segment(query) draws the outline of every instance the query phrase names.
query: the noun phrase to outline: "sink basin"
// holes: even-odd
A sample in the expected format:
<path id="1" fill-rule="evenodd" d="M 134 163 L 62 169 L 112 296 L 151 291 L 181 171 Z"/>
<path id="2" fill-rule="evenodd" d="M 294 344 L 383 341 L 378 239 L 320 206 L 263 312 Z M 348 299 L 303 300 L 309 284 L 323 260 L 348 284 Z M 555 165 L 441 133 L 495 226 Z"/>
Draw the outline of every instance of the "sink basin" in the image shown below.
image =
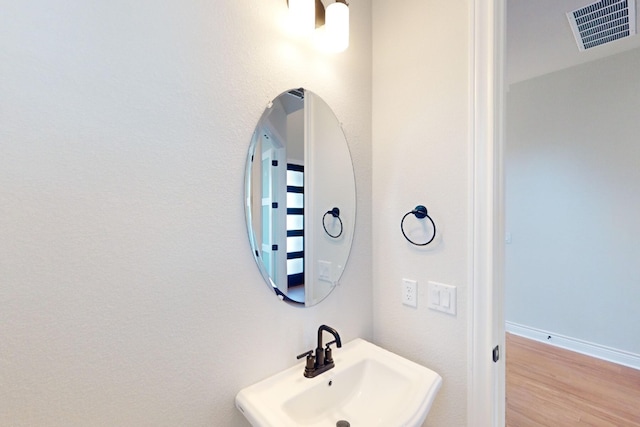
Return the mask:
<path id="1" fill-rule="evenodd" d="M 337 426 L 366 427 L 420 426 L 424 421 L 442 383 L 442 378 L 435 372 L 362 339 L 356 339 L 333 351 L 334 368 L 313 378 L 305 378 L 303 374 L 305 362 L 300 363 L 271 377 L 241 390 L 236 397 L 236 405 L 253 427 L 283 427 L 292 426 L 333 427 Z"/>

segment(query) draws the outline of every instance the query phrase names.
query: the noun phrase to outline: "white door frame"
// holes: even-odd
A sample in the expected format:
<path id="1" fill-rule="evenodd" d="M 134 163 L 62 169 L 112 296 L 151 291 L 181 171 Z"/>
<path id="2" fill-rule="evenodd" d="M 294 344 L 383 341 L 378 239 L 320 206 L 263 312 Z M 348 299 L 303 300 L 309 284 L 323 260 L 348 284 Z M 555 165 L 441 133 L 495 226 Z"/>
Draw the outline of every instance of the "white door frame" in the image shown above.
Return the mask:
<path id="1" fill-rule="evenodd" d="M 470 31 L 471 43 L 472 96 L 470 104 L 472 124 L 470 167 L 472 217 L 470 259 L 470 280 L 469 351 L 468 426 L 489 427 L 503 427 L 505 423 L 505 381 L 503 283 L 504 243 L 503 162 L 502 158 L 504 111 L 504 80 L 503 76 L 505 32 L 505 0 L 474 0 L 471 5 Z M 500 350 L 499 361 L 493 362 L 492 351 L 497 345 Z"/>

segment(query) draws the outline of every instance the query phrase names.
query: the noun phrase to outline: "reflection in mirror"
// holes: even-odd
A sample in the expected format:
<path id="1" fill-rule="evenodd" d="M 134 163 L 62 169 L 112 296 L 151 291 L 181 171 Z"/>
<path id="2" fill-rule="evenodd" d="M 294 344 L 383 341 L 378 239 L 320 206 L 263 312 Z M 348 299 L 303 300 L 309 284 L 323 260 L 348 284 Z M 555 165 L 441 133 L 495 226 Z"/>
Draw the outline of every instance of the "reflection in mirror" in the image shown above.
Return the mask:
<path id="1" fill-rule="evenodd" d="M 336 117 L 328 105 L 318 95 L 301 88 L 282 93 L 267 106 L 255 129 L 249 149 L 245 179 L 245 206 L 249 238 L 253 253 L 261 273 L 269 285 L 280 298 L 292 303 L 307 306 L 315 305 L 326 297 L 338 283 L 350 252 L 355 222 L 355 182 L 350 155 L 344 134 Z"/>

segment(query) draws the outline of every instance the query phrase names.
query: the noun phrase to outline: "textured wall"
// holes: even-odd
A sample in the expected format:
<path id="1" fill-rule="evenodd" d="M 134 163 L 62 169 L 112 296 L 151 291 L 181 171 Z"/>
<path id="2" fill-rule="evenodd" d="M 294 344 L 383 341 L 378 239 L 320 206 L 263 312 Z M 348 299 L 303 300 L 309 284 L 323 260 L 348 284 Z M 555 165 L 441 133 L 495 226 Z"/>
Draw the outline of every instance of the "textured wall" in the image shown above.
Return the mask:
<path id="1" fill-rule="evenodd" d="M 443 385 L 425 425 L 438 426 L 462 426 L 466 424 L 468 311 L 467 306 L 470 240 L 468 234 L 470 213 L 469 200 L 469 122 L 470 90 L 469 2 L 408 1 L 399 8 L 396 1 L 381 0 L 374 2 L 373 109 L 373 185 L 374 337 L 378 343 L 435 370 L 443 376 Z M 422 250 L 410 245 L 402 236 L 399 225 L 403 215 L 420 203 L 426 205 L 441 233 L 432 244 Z M 458 286 L 458 313 L 456 317 L 427 309 L 424 285 L 430 280 Z M 402 306 L 400 297 L 401 278 L 416 279 L 420 290 L 417 309 Z"/>
<path id="2" fill-rule="evenodd" d="M 372 337 L 371 242 L 371 9 L 368 1 L 351 0 L 351 47 L 345 54 L 326 55 L 287 35 L 282 26 L 287 7 L 284 0 L 244 1 L 60 1 L 30 0 L 4 3 L 0 21 L 0 382 L 0 426 L 241 426 L 247 424 L 234 407 L 234 394 L 241 388 L 294 363 L 295 354 L 312 347 L 317 326 L 323 322 L 338 328 L 344 340 Z M 340 288 L 316 308 L 298 309 L 277 301 L 262 281 L 251 255 L 245 229 L 242 193 L 246 151 L 255 125 L 268 100 L 290 87 L 309 87 L 328 102 L 343 123 L 353 157 L 358 195 L 358 215 L 353 251 Z"/>

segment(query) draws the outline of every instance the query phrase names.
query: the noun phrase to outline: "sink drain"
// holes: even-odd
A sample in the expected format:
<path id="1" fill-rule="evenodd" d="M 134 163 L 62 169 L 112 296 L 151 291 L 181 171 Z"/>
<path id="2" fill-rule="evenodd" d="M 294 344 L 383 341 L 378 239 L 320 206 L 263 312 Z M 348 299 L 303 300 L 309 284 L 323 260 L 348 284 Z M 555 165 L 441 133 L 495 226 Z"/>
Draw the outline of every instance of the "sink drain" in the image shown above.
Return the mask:
<path id="1" fill-rule="evenodd" d="M 336 427 L 350 427 L 350 423 L 348 421 L 344 420 L 341 420 L 336 423 Z"/>

